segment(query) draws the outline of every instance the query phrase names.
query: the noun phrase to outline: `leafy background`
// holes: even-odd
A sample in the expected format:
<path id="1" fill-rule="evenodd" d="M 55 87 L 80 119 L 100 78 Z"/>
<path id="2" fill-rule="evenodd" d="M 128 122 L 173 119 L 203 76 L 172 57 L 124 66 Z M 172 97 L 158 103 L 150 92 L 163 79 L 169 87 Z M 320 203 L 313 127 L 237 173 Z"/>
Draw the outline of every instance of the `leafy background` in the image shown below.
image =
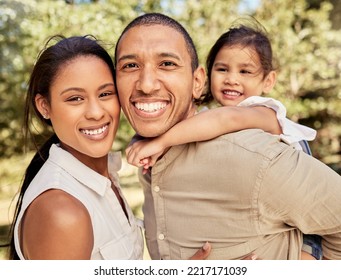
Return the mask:
<path id="1" fill-rule="evenodd" d="M 246 15 L 252 15 L 267 29 L 272 43 L 278 66 L 278 82 L 270 96 L 280 100 L 287 107 L 289 119 L 314 128 L 318 131 L 317 139 L 310 143 L 314 156 L 328 165 L 341 174 L 341 78 L 341 1 L 335 0 L 326 1 L 312 0 L 266 0 L 252 1 L 230 0 L 209 0 L 205 1 L 193 0 L 99 0 L 95 1 L 33 0 L 0 0 L 0 230 L 0 244 L 6 243 L 6 236 L 12 213 L 11 200 L 15 201 L 15 194 L 20 184 L 24 169 L 32 156 L 31 147 L 25 150 L 22 135 L 22 125 L 25 91 L 29 75 L 38 53 L 49 36 L 56 34 L 62 34 L 66 36 L 92 34 L 101 40 L 113 57 L 115 43 L 125 25 L 136 16 L 146 12 L 163 12 L 180 21 L 188 30 L 192 36 L 197 47 L 201 63 L 204 63 L 206 54 L 219 35 L 226 30 L 237 19 Z M 123 188 L 136 214 L 141 216 L 140 209 L 143 198 L 136 179 L 135 169 L 125 164 L 121 174 Z M 133 131 L 122 114 L 120 128 L 113 149 L 122 151 L 132 135 Z M 42 131 L 38 129 L 37 134 Z"/>

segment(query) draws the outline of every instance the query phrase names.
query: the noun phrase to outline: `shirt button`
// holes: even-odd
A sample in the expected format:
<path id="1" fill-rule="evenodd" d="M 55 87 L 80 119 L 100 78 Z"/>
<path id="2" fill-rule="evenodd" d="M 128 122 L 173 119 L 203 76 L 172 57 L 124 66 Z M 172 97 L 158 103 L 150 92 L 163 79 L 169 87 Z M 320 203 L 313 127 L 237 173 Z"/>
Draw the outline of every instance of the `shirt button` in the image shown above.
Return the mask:
<path id="1" fill-rule="evenodd" d="M 155 186 L 154 189 L 155 192 L 159 192 L 160 191 L 160 187 L 159 186 Z"/>
<path id="2" fill-rule="evenodd" d="M 161 240 L 164 240 L 165 238 L 164 234 L 159 234 L 158 238 Z"/>

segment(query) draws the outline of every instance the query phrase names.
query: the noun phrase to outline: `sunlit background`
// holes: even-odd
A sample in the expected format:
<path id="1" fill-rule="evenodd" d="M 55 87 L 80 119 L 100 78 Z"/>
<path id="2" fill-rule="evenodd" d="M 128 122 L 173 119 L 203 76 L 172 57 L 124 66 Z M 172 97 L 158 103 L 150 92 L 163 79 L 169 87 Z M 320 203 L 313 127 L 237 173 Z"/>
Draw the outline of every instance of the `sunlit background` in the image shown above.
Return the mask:
<path id="1" fill-rule="evenodd" d="M 146 12 L 163 12 L 180 21 L 192 35 L 202 64 L 209 49 L 220 34 L 227 30 L 234 21 L 247 15 L 252 15 L 267 29 L 278 64 L 278 82 L 270 96 L 280 100 L 287 108 L 289 118 L 296 122 L 310 126 L 318 131 L 317 139 L 310 144 L 314 156 L 341 174 L 341 124 L 341 30 L 341 1 L 337 0 L 324 1 L 312 0 L 246 0 L 242 1 L 236 0 L 207 1 L 191 0 L 124 0 L 73 1 L 55 0 L 0 0 L 0 163 L 0 244 L 7 244 L 8 226 L 11 222 L 13 205 L 15 205 L 15 195 L 20 185 L 24 171 L 32 156 L 33 145 L 25 151 L 21 132 L 26 85 L 30 71 L 39 51 L 49 36 L 62 33 L 66 36 L 92 34 L 103 41 L 104 45 L 112 55 L 116 40 L 126 24 L 135 17 Z M 141 208 L 143 198 L 136 176 L 136 169 L 124 163 L 120 174 L 123 189 L 136 215 L 142 217 Z M 113 150 L 123 150 L 134 133 L 122 114 L 121 124 Z M 47 134 L 37 126 L 37 136 L 41 143 Z M 4 257 L 3 249 L 0 253 L 0 259 Z"/>

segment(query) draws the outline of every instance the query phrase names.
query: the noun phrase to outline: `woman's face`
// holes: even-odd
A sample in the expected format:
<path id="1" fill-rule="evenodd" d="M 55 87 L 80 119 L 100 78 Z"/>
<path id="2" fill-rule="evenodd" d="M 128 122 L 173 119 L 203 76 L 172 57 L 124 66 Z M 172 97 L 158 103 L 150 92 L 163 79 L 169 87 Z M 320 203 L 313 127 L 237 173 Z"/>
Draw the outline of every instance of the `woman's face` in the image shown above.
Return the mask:
<path id="1" fill-rule="evenodd" d="M 57 74 L 50 90 L 51 97 L 49 105 L 42 99 L 36 98 L 36 102 L 41 113 L 46 115 L 50 118 L 54 130 L 61 142 L 61 146 L 87 165 L 92 162 L 94 158 L 98 158 L 105 157 L 111 148 L 116 134 L 119 123 L 120 107 L 114 84 L 112 73 L 106 63 L 100 59 L 94 56 L 80 56 L 63 66 L 61 70 Z"/>

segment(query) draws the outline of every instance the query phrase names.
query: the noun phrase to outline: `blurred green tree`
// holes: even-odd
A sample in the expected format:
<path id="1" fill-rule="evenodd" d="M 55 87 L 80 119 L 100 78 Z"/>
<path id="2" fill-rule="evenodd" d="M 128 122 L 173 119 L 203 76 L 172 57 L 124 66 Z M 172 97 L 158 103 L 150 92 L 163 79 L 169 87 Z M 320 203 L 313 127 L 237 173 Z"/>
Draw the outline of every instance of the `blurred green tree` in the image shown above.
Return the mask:
<path id="1" fill-rule="evenodd" d="M 341 138 L 341 43 L 340 30 L 333 29 L 330 18 L 333 7 L 329 1 L 313 1 L 297 0 L 279 1 L 263 0 L 261 5 L 255 14 L 268 29 L 273 44 L 274 52 L 279 64 L 279 74 L 278 81 L 272 96 L 282 101 L 287 107 L 289 117 L 295 121 L 312 127 L 318 130 L 317 139 L 311 143 L 314 156 L 330 164 L 340 172 Z"/>
<path id="2" fill-rule="evenodd" d="M 187 0 L 103 0 L 99 1 L 83 0 L 66 1 L 62 0 L 1 0 L 0 5 L 0 121 L 0 157 L 7 157 L 23 151 L 23 147 L 21 127 L 23 111 L 23 105 L 27 80 L 37 55 L 49 36 L 56 34 L 62 34 L 66 36 L 91 34 L 102 40 L 107 49 L 113 55 L 116 40 L 126 24 L 135 17 L 145 12 L 163 12 L 179 20 L 189 31 L 197 45 L 200 61 L 204 63 L 206 54 L 219 35 L 228 29 L 235 20 L 247 13 L 252 15 L 266 27 L 273 43 L 274 54 L 277 58 L 279 69 L 278 82 L 271 96 L 279 99 L 287 106 L 289 118 L 297 122 L 308 125 L 318 130 L 318 138 L 311 145 L 315 156 L 328 164 L 334 164 L 334 168 L 340 168 L 341 148 L 341 128 L 340 124 L 341 112 L 341 40 L 339 14 L 335 12 L 340 6 L 339 1 L 297 0 L 282 1 L 278 0 L 262 0 L 256 10 L 240 10 L 242 0 L 219 0 L 213 1 Z M 114 149 L 123 149 L 134 133 L 123 115 Z"/>

